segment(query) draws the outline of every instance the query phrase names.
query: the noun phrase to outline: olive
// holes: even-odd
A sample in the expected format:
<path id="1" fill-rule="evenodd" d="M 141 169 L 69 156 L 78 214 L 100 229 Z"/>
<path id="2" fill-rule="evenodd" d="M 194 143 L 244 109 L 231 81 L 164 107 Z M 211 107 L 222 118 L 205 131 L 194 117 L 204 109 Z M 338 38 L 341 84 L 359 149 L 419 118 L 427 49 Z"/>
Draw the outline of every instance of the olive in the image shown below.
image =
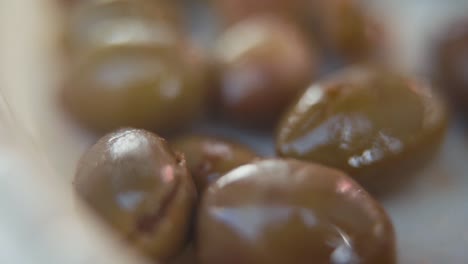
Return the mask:
<path id="1" fill-rule="evenodd" d="M 72 53 L 80 55 L 98 48 L 114 45 L 135 45 L 168 46 L 177 45 L 183 37 L 183 33 L 178 21 L 177 13 L 174 9 L 174 6 L 165 1 L 127 0 L 122 0 L 100 1 L 93 0 L 80 2 L 77 6 L 72 9 L 66 30 L 66 44 L 71 49 Z"/>
<path id="2" fill-rule="evenodd" d="M 229 140 L 218 138 L 203 136 L 197 136 L 196 135 L 183 137 L 175 141 L 172 148 L 183 153 L 187 161 L 187 165 L 199 192 L 203 191 L 213 182 L 229 171 L 241 165 L 251 162 L 258 157 L 253 151 L 246 146 L 240 144 Z"/>
<path id="3" fill-rule="evenodd" d="M 79 164 L 74 183 L 78 195 L 103 219 L 133 245 L 147 254 L 159 260 L 164 260 L 172 257 L 181 252 L 186 244 L 191 217 L 197 196 L 195 188 L 183 158 L 174 154 L 163 139 L 147 131 L 134 129 L 123 129 L 116 132 L 108 134 L 101 139 L 85 153 Z"/>
<path id="4" fill-rule="evenodd" d="M 456 104 L 464 113 L 468 113 L 468 80 L 467 76 L 468 68 L 468 19 L 465 18 L 461 21 L 457 21 L 449 25 L 449 27 L 443 33 L 438 41 L 436 50 L 435 51 L 434 75 L 438 78 L 439 86 L 444 88 L 446 93 L 451 97 Z"/>
<path id="5" fill-rule="evenodd" d="M 399 73 L 388 68 L 370 65 L 360 65 L 343 70 L 310 86 L 292 107 L 284 116 L 278 127 L 276 138 L 276 147 L 278 155 L 319 163 L 344 170 L 372 192 L 390 190 L 392 185 L 404 182 L 408 175 L 408 170 L 419 166 L 429 159 L 440 144 L 447 126 L 447 114 L 445 106 L 440 97 L 433 92 L 429 84 L 422 80 Z"/>
<path id="6" fill-rule="evenodd" d="M 267 126 L 273 123 L 284 109 L 306 86 L 316 75 L 318 57 L 312 45 L 305 39 L 300 30 L 286 21 L 271 15 L 265 15 L 250 18 L 234 25 L 225 31 L 216 42 L 215 56 L 220 68 L 219 93 L 219 103 L 224 113 L 229 117 L 238 122 L 254 126 Z"/>
<path id="7" fill-rule="evenodd" d="M 127 126 L 150 129 L 165 132 L 184 126 L 201 113 L 204 99 L 204 88 L 192 64 L 178 52 L 178 49 L 143 46 L 116 46 L 98 50 L 82 60 L 72 71 L 63 92 L 64 105 L 71 114 L 85 125 L 97 131 L 108 131 Z"/>
<path id="8" fill-rule="evenodd" d="M 380 48 L 384 43 L 385 38 L 383 29 L 377 19 L 369 14 L 363 7 L 359 1 L 353 0 L 308 0 L 312 3 L 309 7 L 311 11 L 309 16 L 313 18 L 315 25 L 319 32 L 320 38 L 329 49 L 347 60 L 363 60 L 376 55 Z"/>
<path id="9" fill-rule="evenodd" d="M 198 215 L 196 233 L 197 251 L 200 263 L 207 264 L 276 264 L 293 263 L 297 264 L 328 263 L 396 264 L 395 236 L 392 224 L 383 208 L 360 186 L 350 178 L 340 171 L 301 161 L 274 159 L 261 161 L 239 167 L 225 175 L 207 189 L 203 196 Z"/>

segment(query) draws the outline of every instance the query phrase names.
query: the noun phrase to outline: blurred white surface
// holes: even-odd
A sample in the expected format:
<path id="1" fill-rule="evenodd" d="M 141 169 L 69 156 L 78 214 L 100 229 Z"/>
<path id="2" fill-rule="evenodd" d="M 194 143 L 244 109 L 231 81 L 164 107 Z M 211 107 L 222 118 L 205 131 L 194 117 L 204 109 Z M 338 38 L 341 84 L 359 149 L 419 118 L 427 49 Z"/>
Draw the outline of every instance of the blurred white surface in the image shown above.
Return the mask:
<path id="1" fill-rule="evenodd" d="M 90 218 L 74 200 L 69 181 L 57 176 L 61 167 L 54 166 L 61 163 L 73 171 L 74 164 L 66 164 L 67 160 L 77 160 L 74 154 L 81 148 L 69 149 L 83 144 L 81 140 L 69 140 L 75 134 L 66 130 L 52 113 L 55 113 L 50 101 L 53 96 L 47 96 L 54 82 L 53 43 L 57 39 L 53 36 L 55 17 L 50 14 L 52 8 L 50 1 L 9 0 L 0 2 L 0 199 L 0 263 L 11 264 L 82 264 L 90 263 L 115 264 L 141 263 L 138 259 L 122 245 L 117 243 L 112 237 L 105 235 L 106 231 Z M 53 167 L 48 161 L 54 161 Z"/>
<path id="2" fill-rule="evenodd" d="M 9 110 L 4 103 L 0 104 L 2 127 L 0 131 L 0 235 L 0 263 L 29 264 L 136 263 L 122 256 L 122 252 L 112 239 L 101 236 L 102 231 L 90 227 L 71 197 L 70 182 L 77 159 L 92 139 L 68 122 L 57 109 L 53 96 L 59 81 L 60 62 L 55 59 L 55 32 L 58 21 L 51 11 L 51 1 L 3 0 L 0 4 L 0 92 L 8 102 Z M 454 125 L 448 136 L 440 157 L 426 168 L 417 179 L 400 193 L 384 202 L 392 217 L 397 231 L 401 264 L 413 264 L 468 263 L 468 205 L 468 130 Z M 404 0 L 380 0 L 375 2 L 381 17 L 388 20 L 394 35 L 392 56 L 399 65 L 412 71 L 423 73 L 429 60 L 427 48 L 433 32 L 439 29 L 449 18 L 467 12 L 468 1 Z M 264 142 L 256 147 L 268 155 L 272 149 L 268 139 L 260 140 L 261 135 L 244 134 L 242 140 L 248 142 Z M 13 132 L 8 134 L 6 127 L 14 123 Z M 14 118 L 5 118 L 10 110 Z"/>

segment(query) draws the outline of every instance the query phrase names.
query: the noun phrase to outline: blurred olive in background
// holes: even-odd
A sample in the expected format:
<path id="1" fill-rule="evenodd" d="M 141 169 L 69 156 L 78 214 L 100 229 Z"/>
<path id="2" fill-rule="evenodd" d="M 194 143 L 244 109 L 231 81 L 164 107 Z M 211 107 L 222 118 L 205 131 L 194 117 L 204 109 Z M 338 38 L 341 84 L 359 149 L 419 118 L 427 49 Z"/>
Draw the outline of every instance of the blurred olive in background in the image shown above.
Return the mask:
<path id="1" fill-rule="evenodd" d="M 377 54 L 381 45 L 385 38 L 382 25 L 377 21 L 376 17 L 371 15 L 369 11 L 365 9 L 361 1 L 351 0 L 309 0 L 309 5 L 306 7 L 309 8 L 308 18 L 310 18 L 310 22 L 313 29 L 317 30 L 319 37 L 325 48 L 348 61 L 365 60 Z"/>
<path id="2" fill-rule="evenodd" d="M 255 152 L 247 147 L 239 143 L 230 140 L 206 136 L 193 135 L 180 138 L 174 141 L 172 145 L 173 149 L 183 154 L 187 162 L 187 166 L 191 173 L 198 190 L 201 193 L 212 183 L 231 170 L 259 158 Z"/>
<path id="3" fill-rule="evenodd" d="M 223 0 L 217 1 L 213 0 L 214 9 L 218 16 L 220 21 L 228 25 L 259 15 L 274 14 L 286 18 L 292 23 L 296 23 L 302 27 L 308 34 L 312 35 L 315 39 L 319 39 L 322 47 L 339 57 L 347 61 L 365 60 L 377 54 L 380 47 L 385 40 L 383 26 L 371 12 L 365 7 L 361 1 L 355 0 L 294 0 L 290 1 L 282 0 L 262 0 L 258 1 L 238 0 Z"/>
<path id="4" fill-rule="evenodd" d="M 372 65 L 362 65 L 346 69 L 311 85 L 284 116 L 278 127 L 276 138 L 276 148 L 280 156 L 300 159 L 319 163 L 344 170 L 370 191 L 375 193 L 388 191 L 397 185 L 404 183 L 409 176 L 411 168 L 418 167 L 429 159 L 440 145 L 446 131 L 448 120 L 446 108 L 440 97 L 432 90 L 429 84 L 419 79 L 405 76 L 389 69 Z"/>
<path id="5" fill-rule="evenodd" d="M 449 25 L 439 37 L 440 38 L 435 51 L 435 62 L 433 66 L 434 72 L 440 87 L 456 104 L 456 106 L 466 114 L 468 114 L 468 18 L 463 19 L 465 20 L 455 22 Z"/>
<path id="6" fill-rule="evenodd" d="M 200 264 L 281 264 L 290 263 L 299 264 L 324 263 L 396 264 L 395 236 L 393 226 L 388 216 L 380 204 L 376 201 L 360 186 L 342 172 L 311 163 L 292 160 L 273 159 L 260 161 L 239 167 L 225 175 L 207 189 L 203 196 L 198 215 L 196 233 L 196 246 Z"/>
<path id="7" fill-rule="evenodd" d="M 284 109 L 306 86 L 317 75 L 319 59 L 318 54 L 313 43 L 308 42 L 303 33 L 294 25 L 279 17 L 271 15 L 263 15 L 249 18 L 230 27 L 217 39 L 215 46 L 215 59 L 219 68 L 219 89 L 217 93 L 218 103 L 227 117 L 237 122 L 256 127 L 267 127 L 272 125 Z"/>
<path id="8" fill-rule="evenodd" d="M 81 54 L 87 51 L 112 45 L 136 45 L 167 46 L 178 45 L 180 39 L 184 37 L 178 12 L 174 10 L 174 6 L 165 1 L 131 0 L 123 0 L 101 1 L 92 0 L 81 2 L 72 9 L 68 18 L 65 36 L 66 44 L 73 54 Z"/>
<path id="9" fill-rule="evenodd" d="M 74 117 L 86 126 L 98 132 L 104 132 L 126 126 L 130 126 L 164 132 L 170 131 L 185 126 L 202 113 L 205 95 L 199 74 L 181 53 L 179 49 L 142 46 L 117 46 L 97 50 L 87 56 L 72 69 L 63 91 L 64 106 Z"/>
<path id="10" fill-rule="evenodd" d="M 123 129 L 107 135 L 101 139 L 84 154 L 79 164 L 74 183 L 78 196 L 84 200 L 95 212 L 121 234 L 122 238 L 148 255 L 158 260 L 167 260 L 181 253 L 187 244 L 190 225 L 197 198 L 195 187 L 182 157 L 177 156 L 163 139 L 149 132 L 135 129 Z"/>
<path id="11" fill-rule="evenodd" d="M 74 117 L 92 129 L 105 132 L 124 126 L 131 126 L 166 132 L 183 126 L 201 113 L 204 104 L 206 83 L 208 79 L 209 67 L 206 57 L 190 40 L 180 25 L 178 14 L 169 1 L 123 0 L 87 1 L 77 4 L 71 12 L 70 22 L 67 29 L 67 37 L 72 65 L 65 86 L 63 94 L 65 106 Z"/>

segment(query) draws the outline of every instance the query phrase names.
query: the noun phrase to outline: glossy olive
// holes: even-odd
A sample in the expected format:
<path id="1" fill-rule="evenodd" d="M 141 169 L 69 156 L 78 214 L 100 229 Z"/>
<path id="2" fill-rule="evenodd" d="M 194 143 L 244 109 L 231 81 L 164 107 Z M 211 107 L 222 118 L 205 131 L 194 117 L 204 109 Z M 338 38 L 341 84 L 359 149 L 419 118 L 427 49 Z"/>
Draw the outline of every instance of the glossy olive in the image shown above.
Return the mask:
<path id="1" fill-rule="evenodd" d="M 361 187 L 342 172 L 318 165 L 299 161 L 279 160 L 266 160 L 242 166 L 230 172 L 221 178 L 204 193 L 198 215 L 197 230 L 197 249 L 200 264 L 282 264 L 286 263 L 305 264 L 315 263 L 320 264 L 339 263 L 384 264 L 396 264 L 395 249 L 395 237 L 393 227 L 383 208 Z"/>
<path id="2" fill-rule="evenodd" d="M 251 18 L 234 25 L 221 35 L 217 42 L 215 55 L 219 64 L 221 75 L 219 83 L 219 99 L 221 107 L 230 118 L 246 124 L 259 126 L 268 125 L 274 122 L 287 104 L 300 93 L 313 78 L 317 70 L 318 57 L 313 46 L 306 41 L 300 31 L 293 25 L 275 16 L 266 15 Z"/>
<path id="3" fill-rule="evenodd" d="M 437 44 L 437 48 L 435 51 L 434 75 L 437 76 L 440 87 L 451 97 L 460 109 L 464 111 L 464 113 L 468 113 L 468 80 L 467 76 L 468 68 L 468 19 L 456 22 L 450 25 L 444 32 Z"/>
<path id="4" fill-rule="evenodd" d="M 356 66 L 340 72 L 310 86 L 284 117 L 279 125 L 276 138 L 276 146 L 279 156 L 291 157 L 320 163 L 341 169 L 347 172 L 372 192 L 389 188 L 393 184 L 400 183 L 409 176 L 407 169 L 426 161 L 440 144 L 447 126 L 447 114 L 444 104 L 427 83 L 415 78 L 411 78 L 384 68 L 374 66 Z"/>
<path id="5" fill-rule="evenodd" d="M 380 23 L 365 10 L 359 1 L 353 0 L 308 0 L 313 4 L 309 5 L 310 11 L 310 15 L 313 19 L 315 26 L 319 31 L 322 39 L 327 47 L 338 54 L 349 60 L 356 60 L 365 59 L 377 53 L 379 46 L 385 42 L 384 37 L 383 30 Z"/>
<path id="6" fill-rule="evenodd" d="M 196 75 L 192 66 L 178 53 L 177 49 L 167 49 L 138 46 L 119 46 L 95 51 L 92 55 L 87 57 L 73 69 L 70 77 L 63 91 L 64 105 L 76 118 L 89 127 L 99 131 L 107 131 L 126 126 L 153 129 L 159 131 L 168 131 L 185 125 L 203 111 L 204 88 L 200 82 L 200 76 Z"/>
<path id="7" fill-rule="evenodd" d="M 118 45 L 135 45 L 168 46 L 179 45 L 180 39 L 183 37 L 177 16 L 174 6 L 165 1 L 129 0 L 122 0 L 100 1 L 93 0 L 80 2 L 77 6 L 72 9 L 66 28 L 66 43 L 74 54 L 81 54 L 102 47 Z"/>
<path id="8" fill-rule="evenodd" d="M 169 148 L 165 141 L 152 133 L 141 130 L 131 129 L 124 129 L 107 135 L 101 139 L 85 153 L 79 164 L 75 179 L 74 185 L 79 196 L 126 239 L 147 254 L 162 260 L 172 257 L 182 251 L 187 242 L 187 236 L 196 198 L 196 190 L 182 157 L 176 156 Z"/>
<path id="9" fill-rule="evenodd" d="M 175 141 L 173 145 L 172 145 L 175 150 L 181 152 L 185 157 L 187 161 L 187 165 L 191 173 L 198 190 L 202 192 L 213 182 L 229 171 L 239 166 L 250 162 L 258 158 L 254 151 L 243 145 L 229 140 L 204 136 L 186 136 Z"/>

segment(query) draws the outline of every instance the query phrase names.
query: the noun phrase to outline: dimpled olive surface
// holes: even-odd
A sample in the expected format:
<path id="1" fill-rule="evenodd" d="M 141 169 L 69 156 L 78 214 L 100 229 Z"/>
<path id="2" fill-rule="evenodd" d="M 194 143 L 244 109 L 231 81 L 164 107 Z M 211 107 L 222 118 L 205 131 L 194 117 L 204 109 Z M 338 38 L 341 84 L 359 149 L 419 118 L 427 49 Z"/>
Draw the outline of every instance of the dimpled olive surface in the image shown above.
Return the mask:
<path id="1" fill-rule="evenodd" d="M 278 160 L 266 160 L 242 166 L 230 172 L 221 178 L 204 193 L 199 211 L 197 226 L 197 247 L 200 264 L 283 264 L 287 263 L 302 264 L 354 263 L 367 264 L 395 264 L 395 239 L 392 225 L 386 213 L 376 201 L 356 183 L 340 171 L 309 163 L 291 160 Z"/>
<path id="2" fill-rule="evenodd" d="M 195 188 L 183 159 L 173 154 L 164 140 L 149 132 L 133 129 L 124 129 L 107 135 L 98 141 L 81 159 L 76 175 L 74 185 L 79 196 L 126 239 L 147 254 L 157 259 L 166 259 L 180 253 L 186 244 L 188 231 L 195 202 L 197 197 Z"/>
<path id="3" fill-rule="evenodd" d="M 357 66 L 342 71 L 309 87 L 298 101 L 285 115 L 278 128 L 276 139 L 277 152 L 281 156 L 316 162 L 344 170 L 372 191 L 384 189 L 396 182 L 400 182 L 408 176 L 406 169 L 426 160 L 435 150 L 443 137 L 446 128 L 447 118 L 445 108 L 438 96 L 432 92 L 427 83 L 405 77 L 384 68 L 368 66 Z"/>
<path id="4" fill-rule="evenodd" d="M 126 126 L 151 129 L 158 131 L 167 131 L 175 129 L 187 124 L 202 111 L 204 94 L 204 90 L 200 82 L 201 77 L 195 75 L 192 67 L 177 49 L 136 46 L 118 46 L 97 50 L 85 59 L 75 67 L 63 90 L 64 105 L 73 115 L 77 119 L 85 125 L 98 131 L 108 131 Z"/>
<path id="5" fill-rule="evenodd" d="M 444 88 L 446 93 L 456 102 L 458 107 L 466 113 L 468 113 L 468 47 L 468 18 L 465 17 L 463 21 L 458 21 L 445 30 L 440 38 L 436 52 L 435 70 L 434 74 L 438 77 L 441 88 Z"/>
<path id="6" fill-rule="evenodd" d="M 213 182 L 229 171 L 241 165 L 251 162 L 258 157 L 254 151 L 243 145 L 229 140 L 204 136 L 193 135 L 183 137 L 175 141 L 172 148 L 182 153 L 185 157 L 187 161 L 187 165 L 191 173 L 197 188 L 200 192 L 204 190 Z"/>
<path id="7" fill-rule="evenodd" d="M 306 41 L 301 32 L 293 25 L 275 16 L 265 15 L 248 19 L 233 25 L 220 36 L 216 43 L 215 58 L 220 66 L 219 97 L 220 105 L 226 114 L 232 119 L 245 124 L 259 126 L 272 124 L 288 104 L 302 91 L 315 75 L 318 58 L 313 46 Z"/>

